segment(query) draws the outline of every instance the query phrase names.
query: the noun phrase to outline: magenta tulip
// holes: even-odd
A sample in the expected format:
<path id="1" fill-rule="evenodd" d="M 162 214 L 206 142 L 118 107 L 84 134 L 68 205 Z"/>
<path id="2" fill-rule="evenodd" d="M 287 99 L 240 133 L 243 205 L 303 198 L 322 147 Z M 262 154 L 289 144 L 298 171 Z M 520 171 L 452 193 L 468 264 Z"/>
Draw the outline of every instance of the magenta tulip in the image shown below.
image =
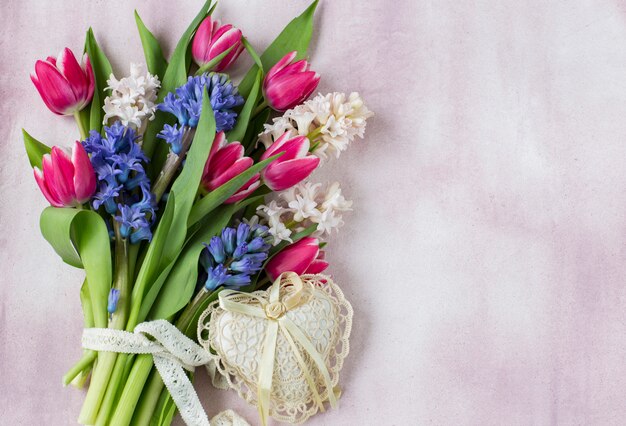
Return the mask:
<path id="1" fill-rule="evenodd" d="M 249 157 L 244 157 L 244 147 L 238 142 L 232 142 L 228 143 L 223 132 L 219 132 L 216 136 L 203 172 L 202 180 L 202 184 L 205 190 L 210 191 L 214 190 L 249 168 L 253 165 L 254 161 Z M 259 174 L 256 174 L 235 193 L 224 202 L 226 204 L 234 203 L 246 198 L 260 186 L 259 178 Z"/>
<path id="2" fill-rule="evenodd" d="M 42 170 L 36 167 L 34 169 L 34 175 L 37 183 L 46 199 L 55 207 L 77 207 L 88 201 L 96 191 L 96 176 L 88 155 L 81 143 L 76 141 L 70 155 L 64 149 L 54 146 L 49 154 L 44 155 L 42 161 Z"/>
<path id="3" fill-rule="evenodd" d="M 208 15 L 200 25 L 193 39 L 191 51 L 195 62 L 201 67 L 230 48 L 232 49 L 213 69 L 214 71 L 221 72 L 225 70 L 234 63 L 244 48 L 242 41 L 242 32 L 238 29 L 229 24 L 221 26 L 219 21 L 213 21 Z"/>
<path id="4" fill-rule="evenodd" d="M 292 63 L 298 53 L 295 51 L 286 55 L 277 63 L 271 68 L 265 77 L 263 84 L 263 91 L 267 102 L 270 107 L 277 111 L 285 111 L 298 105 L 305 101 L 317 87 L 321 77 L 315 72 L 309 70 L 309 63 L 305 60 L 296 61 Z"/>
<path id="5" fill-rule="evenodd" d="M 44 61 L 38 60 L 35 65 L 35 72 L 31 74 L 31 79 L 47 107 L 53 112 L 60 115 L 71 115 L 83 109 L 91 101 L 94 92 L 95 82 L 93 71 L 87 55 L 83 65 L 79 64 L 70 48 L 65 48 L 57 59 L 49 57 Z"/>
<path id="6" fill-rule="evenodd" d="M 262 177 L 265 184 L 271 189 L 275 191 L 279 191 L 287 189 L 297 184 L 309 176 L 316 168 L 321 161 L 318 157 L 309 154 L 310 142 L 306 136 L 299 136 L 290 138 L 290 133 L 286 132 L 275 141 L 264 153 L 260 159 L 263 160 L 284 151 L 284 154 L 269 164 L 262 172 Z"/>
<path id="7" fill-rule="evenodd" d="M 308 273 L 315 274 L 323 272 L 329 265 L 324 259 L 324 253 L 319 250 L 319 240 L 312 237 L 305 237 L 297 242 L 288 246 L 273 257 L 268 262 L 265 269 L 270 278 L 274 281 L 282 272 L 294 272 L 299 275 Z"/>

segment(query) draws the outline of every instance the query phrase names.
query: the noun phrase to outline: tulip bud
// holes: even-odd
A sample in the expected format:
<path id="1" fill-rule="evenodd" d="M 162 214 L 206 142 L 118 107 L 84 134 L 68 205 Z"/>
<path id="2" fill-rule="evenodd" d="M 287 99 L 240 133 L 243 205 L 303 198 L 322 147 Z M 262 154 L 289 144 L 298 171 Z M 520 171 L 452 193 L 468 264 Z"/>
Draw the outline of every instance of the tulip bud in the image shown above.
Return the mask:
<path id="1" fill-rule="evenodd" d="M 56 146 L 52 148 L 51 153 L 43 156 L 42 163 L 42 170 L 36 167 L 34 169 L 34 175 L 37 183 L 46 199 L 55 207 L 75 207 L 87 202 L 96 191 L 96 175 L 87 153 L 81 143 L 76 140 L 70 157 L 66 151 Z"/>
<path id="2" fill-rule="evenodd" d="M 214 190 L 251 167 L 254 162 L 251 157 L 244 157 L 244 147 L 238 142 L 234 142 L 228 143 L 225 138 L 224 132 L 219 132 L 216 136 L 204 169 L 201 183 L 205 190 L 210 191 Z M 234 203 L 246 198 L 260 186 L 259 178 L 259 174 L 256 174 L 235 193 L 224 202 L 226 204 Z"/>
<path id="3" fill-rule="evenodd" d="M 66 48 L 60 53 L 59 58 L 49 57 L 44 61 L 38 60 L 35 65 L 35 72 L 31 74 L 31 79 L 47 107 L 53 112 L 60 115 L 72 115 L 88 105 L 94 95 L 95 81 L 93 71 L 89 59 L 85 54 L 85 65 L 79 64 L 70 48 Z"/>
<path id="4" fill-rule="evenodd" d="M 192 42 L 191 52 L 195 62 L 201 67 L 209 62 L 213 59 L 232 47 L 228 54 L 213 68 L 213 71 L 220 72 L 225 70 L 234 63 L 244 48 L 242 41 L 242 32 L 238 29 L 229 24 L 221 26 L 219 21 L 212 21 L 211 17 L 207 16 L 200 25 L 197 30 Z"/>
<path id="5" fill-rule="evenodd" d="M 313 71 L 309 71 L 309 63 L 305 60 L 296 61 L 292 63 L 298 53 L 295 51 L 286 55 L 277 63 L 271 68 L 265 77 L 263 84 L 263 90 L 266 101 L 271 108 L 277 111 L 285 111 L 298 105 L 305 101 L 317 87 L 320 79 L 320 75 Z"/>
<path id="6" fill-rule="evenodd" d="M 328 267 L 328 263 L 323 260 L 323 253 L 319 249 L 319 240 L 312 237 L 305 237 L 295 243 L 288 246 L 270 259 L 265 267 L 266 272 L 273 281 L 282 273 L 287 272 L 293 272 L 299 275 L 307 273 L 320 273 Z"/>
<path id="7" fill-rule="evenodd" d="M 308 177 L 315 169 L 319 165 L 320 161 L 318 157 L 309 154 L 310 142 L 306 136 L 299 136 L 290 138 L 290 133 L 286 132 L 275 141 L 262 155 L 261 160 L 264 160 L 283 151 L 284 154 L 269 164 L 261 173 L 264 183 L 271 189 L 275 191 L 281 191 L 292 187 Z"/>

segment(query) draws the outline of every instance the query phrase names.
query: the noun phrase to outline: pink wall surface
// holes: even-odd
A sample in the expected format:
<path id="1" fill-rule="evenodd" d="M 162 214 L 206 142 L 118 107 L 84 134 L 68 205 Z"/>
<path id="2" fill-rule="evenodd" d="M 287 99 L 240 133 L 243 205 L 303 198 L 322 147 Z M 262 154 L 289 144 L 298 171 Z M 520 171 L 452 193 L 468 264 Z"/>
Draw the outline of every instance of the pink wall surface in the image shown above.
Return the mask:
<path id="1" fill-rule="evenodd" d="M 310 57 L 322 77 L 320 91 L 359 91 L 376 115 L 368 126 L 367 137 L 315 175 L 317 180 L 340 180 L 355 206 L 344 228 L 329 240 L 330 271 L 354 305 L 355 314 L 352 352 L 343 371 L 341 408 L 313 418 L 309 425 L 622 425 L 626 423 L 626 166 L 626 4 L 622 1 L 399 0 L 395 1 L 321 0 Z M 69 47 L 81 51 L 84 31 L 91 25 L 119 75 L 125 75 L 130 61 L 144 61 L 132 13 L 135 7 L 169 53 L 202 2 L 2 0 L 0 18 L 0 195 L 0 423 L 10 425 L 74 425 L 84 393 L 61 385 L 61 376 L 80 355 L 81 314 L 78 294 L 83 272 L 62 264 L 38 232 L 38 215 L 46 203 L 36 186 L 22 147 L 21 127 L 48 144 L 69 145 L 77 136 L 72 120 L 57 118 L 44 107 L 29 79 L 35 60 Z M 307 6 L 307 0 L 231 0 L 220 3 L 216 13 L 225 21 L 236 23 L 261 51 L 290 19 Z M 232 406 L 256 424 L 256 412 L 230 392 L 214 390 L 201 372 L 198 391 L 209 415 Z M 251 62 L 248 57 L 238 65 L 239 75 Z"/>

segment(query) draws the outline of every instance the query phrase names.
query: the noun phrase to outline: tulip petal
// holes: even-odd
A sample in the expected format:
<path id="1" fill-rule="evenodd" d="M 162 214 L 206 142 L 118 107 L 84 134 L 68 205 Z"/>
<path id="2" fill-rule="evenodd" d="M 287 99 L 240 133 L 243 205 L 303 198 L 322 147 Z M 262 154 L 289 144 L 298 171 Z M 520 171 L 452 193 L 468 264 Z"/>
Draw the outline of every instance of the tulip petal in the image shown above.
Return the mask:
<path id="1" fill-rule="evenodd" d="M 317 274 L 322 272 L 328 268 L 329 264 L 329 263 L 323 260 L 322 260 L 317 259 L 312 262 L 306 270 L 305 273 L 308 274 Z"/>
<path id="2" fill-rule="evenodd" d="M 53 165 L 52 159 L 50 154 L 45 154 L 42 159 L 42 172 L 47 189 L 52 198 L 59 204 L 63 205 L 61 198 L 54 183 L 55 179 L 55 169 Z"/>
<path id="3" fill-rule="evenodd" d="M 73 53 L 69 48 L 64 48 L 57 61 L 57 66 L 62 75 L 67 79 L 77 100 L 78 100 L 82 103 L 87 97 L 89 83 L 84 72 Z"/>
<path id="4" fill-rule="evenodd" d="M 278 111 L 284 111 L 301 103 L 308 98 L 318 85 L 320 78 L 319 74 L 313 71 L 307 71 L 299 74 L 290 76 L 284 79 L 280 78 L 274 79 L 265 91 L 265 95 L 269 105 L 274 109 Z"/>
<path id="5" fill-rule="evenodd" d="M 297 55 L 297 51 L 293 51 L 288 53 L 271 68 L 266 75 L 264 82 L 264 87 L 268 80 L 272 79 L 275 74 L 281 70 L 291 62 Z"/>
<path id="6" fill-rule="evenodd" d="M 95 88 L 95 78 L 91 63 L 89 58 L 87 54 L 85 54 L 83 60 L 85 67 L 85 72 L 88 85 L 87 92 L 88 90 L 88 95 L 83 104 L 86 106 L 92 100 Z"/>
<path id="7" fill-rule="evenodd" d="M 279 163 L 275 162 L 271 163 L 262 173 L 263 180 L 269 188 L 275 191 L 280 191 L 290 188 L 308 177 L 319 165 L 320 159 L 314 156 L 308 156 L 303 158 L 298 158 Z"/>
<path id="8" fill-rule="evenodd" d="M 47 62 L 41 61 L 37 61 L 35 67 L 35 72 L 37 76 L 38 83 L 35 84 L 41 96 L 46 104 L 52 111 L 62 115 L 69 115 L 73 112 L 77 104 L 77 99 L 69 83 L 56 67 Z"/>
<path id="9" fill-rule="evenodd" d="M 284 161 L 299 157 L 303 157 L 308 153 L 310 146 L 310 140 L 305 136 L 290 137 L 291 135 L 287 132 L 282 135 L 265 151 L 261 157 L 261 161 L 281 152 L 285 153 L 280 157 L 279 161 Z"/>
<path id="10" fill-rule="evenodd" d="M 213 176 L 219 175 L 229 168 L 239 159 L 243 157 L 244 149 L 242 145 L 238 143 L 231 143 L 217 151 L 211 161 L 211 170 L 209 170 L 209 174 Z"/>
<path id="11" fill-rule="evenodd" d="M 55 188 L 61 202 L 67 206 L 73 205 L 75 201 L 74 176 L 74 167 L 70 158 L 65 151 L 56 146 L 52 148 L 51 153 L 52 165 L 54 169 L 54 174 L 52 182 Z"/>
<path id="12" fill-rule="evenodd" d="M 57 115 L 62 115 L 62 113 L 61 112 L 56 110 L 55 106 L 51 104 L 48 100 L 47 96 L 45 96 L 45 93 L 35 73 L 31 73 L 30 78 L 31 76 L 31 80 L 35 86 L 47 108 Z"/>
<path id="13" fill-rule="evenodd" d="M 231 197 L 224 201 L 225 204 L 232 204 L 236 202 L 240 201 L 246 198 L 256 190 L 260 186 L 259 175 L 257 174 L 237 192 Z"/>
<path id="14" fill-rule="evenodd" d="M 252 166 L 254 162 L 251 158 L 247 157 L 243 157 L 232 164 L 229 168 L 225 170 L 220 173 L 213 175 L 211 172 L 211 179 L 208 184 L 208 189 L 211 190 L 215 189 L 219 187 L 246 170 Z"/>
<path id="15" fill-rule="evenodd" d="M 63 207 L 63 205 L 56 197 L 52 195 L 47 186 L 44 177 L 43 172 L 39 168 L 35 167 L 34 170 L 34 176 L 37 183 L 40 189 L 44 196 L 51 205 L 55 207 Z"/>
<path id="16" fill-rule="evenodd" d="M 297 74 L 307 71 L 309 67 L 309 63 L 305 60 L 301 60 L 288 65 L 274 75 L 273 79 L 282 79 Z"/>
<path id="17" fill-rule="evenodd" d="M 273 281 L 282 273 L 290 271 L 300 275 L 304 273 L 312 262 L 316 259 L 319 251 L 319 243 L 316 238 L 306 237 L 295 243 L 288 246 L 269 260 L 265 268 L 266 271 Z"/>
<path id="18" fill-rule="evenodd" d="M 74 167 L 74 173 L 73 180 L 76 198 L 79 203 L 82 204 L 89 200 L 96 190 L 96 175 L 87 153 L 81 143 L 76 141 L 73 148 L 72 157 L 72 163 Z"/>
<path id="19" fill-rule="evenodd" d="M 194 36 L 192 43 L 192 55 L 194 59 L 199 66 L 209 62 L 208 55 L 211 43 L 213 24 L 211 16 L 207 16 L 199 26 Z"/>
<path id="20" fill-rule="evenodd" d="M 244 50 L 243 44 L 240 41 L 239 44 L 224 57 L 220 62 L 215 69 L 216 72 L 223 72 L 233 64 Z"/>

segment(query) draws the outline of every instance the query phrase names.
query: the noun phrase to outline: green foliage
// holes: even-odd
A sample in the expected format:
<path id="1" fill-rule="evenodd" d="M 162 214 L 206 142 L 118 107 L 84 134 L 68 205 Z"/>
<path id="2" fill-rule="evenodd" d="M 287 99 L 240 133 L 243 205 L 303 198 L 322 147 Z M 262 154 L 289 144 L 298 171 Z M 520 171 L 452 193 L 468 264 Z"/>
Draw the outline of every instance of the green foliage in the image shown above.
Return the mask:
<path id="1" fill-rule="evenodd" d="M 270 45 L 260 57 L 264 69 L 268 70 L 286 54 L 292 51 L 298 51 L 298 58 L 305 57 L 311 37 L 313 28 L 313 15 L 319 0 L 315 0 L 301 15 L 293 19 Z M 244 97 L 248 96 L 252 89 L 259 67 L 255 64 L 250 69 L 242 81 L 239 86 L 239 91 Z"/>
<path id="2" fill-rule="evenodd" d="M 22 129 L 24 141 L 25 148 L 31 167 L 38 167 L 40 170 L 42 167 L 42 159 L 43 155 L 50 153 L 51 148 L 44 144 L 40 142 L 29 134 L 26 130 Z"/>
<path id="3" fill-rule="evenodd" d="M 107 80 L 110 76 L 112 72 L 112 68 L 108 59 L 96 41 L 93 31 L 90 27 L 87 33 L 85 43 L 85 50 L 89 58 L 94 73 L 95 81 L 95 89 L 89 112 L 89 124 L 88 129 L 93 129 L 100 132 L 102 128 L 103 113 L 102 108 L 104 100 L 107 95 Z"/>
<path id="4" fill-rule="evenodd" d="M 88 291 L 91 302 L 91 308 L 93 315 L 93 322 L 96 327 L 107 327 L 107 300 L 112 280 L 112 265 L 109 233 L 105 223 L 101 216 L 92 211 L 69 208 L 62 208 L 48 207 L 41 213 L 40 224 L 42 235 L 65 262 L 71 265 L 85 270 L 87 278 Z"/>
<path id="5" fill-rule="evenodd" d="M 162 80 L 166 69 L 168 65 L 167 61 L 164 56 L 159 42 L 153 34 L 144 24 L 137 11 L 135 11 L 135 19 L 142 44 L 147 67 L 151 74 L 158 76 L 159 80 Z"/>

